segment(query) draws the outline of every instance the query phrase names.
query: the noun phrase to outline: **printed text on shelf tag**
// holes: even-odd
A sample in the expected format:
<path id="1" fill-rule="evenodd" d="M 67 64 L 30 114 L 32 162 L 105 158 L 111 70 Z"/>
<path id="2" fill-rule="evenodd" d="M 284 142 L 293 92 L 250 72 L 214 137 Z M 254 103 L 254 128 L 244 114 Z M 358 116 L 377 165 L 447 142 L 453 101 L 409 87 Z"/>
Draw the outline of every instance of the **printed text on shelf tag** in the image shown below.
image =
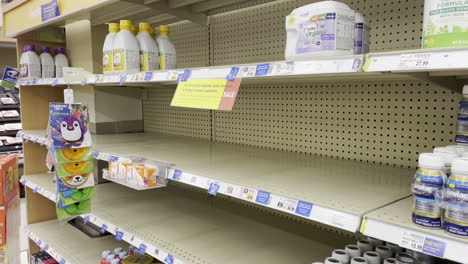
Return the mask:
<path id="1" fill-rule="evenodd" d="M 218 110 L 224 110 L 228 111 L 232 110 L 238 91 L 242 79 L 236 79 L 233 81 L 229 81 L 225 79 L 190 79 L 188 80 L 179 82 L 170 106 L 194 108 Z"/>

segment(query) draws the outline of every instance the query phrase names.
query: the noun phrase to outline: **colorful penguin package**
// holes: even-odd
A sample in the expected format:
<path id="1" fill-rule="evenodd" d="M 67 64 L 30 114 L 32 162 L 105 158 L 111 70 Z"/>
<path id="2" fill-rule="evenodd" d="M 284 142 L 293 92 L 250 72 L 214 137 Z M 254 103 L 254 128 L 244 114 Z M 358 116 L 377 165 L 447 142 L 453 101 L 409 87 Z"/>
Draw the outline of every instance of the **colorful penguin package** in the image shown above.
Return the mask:
<path id="1" fill-rule="evenodd" d="M 54 103 L 50 103 L 48 137 L 49 153 L 47 162 L 49 168 L 55 171 L 57 187 L 57 215 L 59 219 L 67 220 L 83 214 L 91 213 L 91 199 L 95 194 L 93 170 L 93 155 L 91 135 L 88 127 L 89 121 L 88 109 L 86 105 L 78 104 Z"/>

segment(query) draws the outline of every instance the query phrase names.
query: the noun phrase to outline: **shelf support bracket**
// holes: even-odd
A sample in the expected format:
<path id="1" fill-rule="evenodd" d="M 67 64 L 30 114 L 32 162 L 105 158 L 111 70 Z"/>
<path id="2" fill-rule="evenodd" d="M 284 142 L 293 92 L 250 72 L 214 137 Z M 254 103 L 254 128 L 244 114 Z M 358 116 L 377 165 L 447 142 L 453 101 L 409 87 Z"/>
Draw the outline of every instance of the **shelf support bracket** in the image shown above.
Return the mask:
<path id="1" fill-rule="evenodd" d="M 208 17 L 204 14 L 192 12 L 191 8 L 184 6 L 186 7 L 171 8 L 167 0 L 155 0 L 157 1 L 152 0 L 148 1 L 142 0 L 122 0 L 122 1 L 131 3 L 139 5 L 155 10 L 159 14 L 168 14 L 179 18 L 188 20 L 194 23 L 206 26 L 208 25 Z"/>
<path id="2" fill-rule="evenodd" d="M 421 72 L 421 73 L 417 72 L 419 73 L 408 73 L 408 75 L 413 77 L 417 79 L 429 82 L 439 85 L 445 88 L 453 91 L 457 93 L 461 93 L 463 88 L 463 86 L 466 82 L 462 79 L 458 79 L 454 76 L 432 76 L 428 73 Z"/>

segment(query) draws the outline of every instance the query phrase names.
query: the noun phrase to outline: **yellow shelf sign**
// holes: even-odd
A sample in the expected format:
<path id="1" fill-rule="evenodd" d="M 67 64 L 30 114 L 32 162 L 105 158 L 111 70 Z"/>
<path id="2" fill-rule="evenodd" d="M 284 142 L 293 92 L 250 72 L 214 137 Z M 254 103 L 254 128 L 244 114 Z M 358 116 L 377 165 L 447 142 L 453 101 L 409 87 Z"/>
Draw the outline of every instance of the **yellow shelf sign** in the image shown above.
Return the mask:
<path id="1" fill-rule="evenodd" d="M 224 79 L 191 79 L 179 82 L 170 106 L 205 109 L 220 110 L 224 110 L 228 111 L 232 110 L 238 91 L 242 79 L 235 79 L 231 81 Z"/>

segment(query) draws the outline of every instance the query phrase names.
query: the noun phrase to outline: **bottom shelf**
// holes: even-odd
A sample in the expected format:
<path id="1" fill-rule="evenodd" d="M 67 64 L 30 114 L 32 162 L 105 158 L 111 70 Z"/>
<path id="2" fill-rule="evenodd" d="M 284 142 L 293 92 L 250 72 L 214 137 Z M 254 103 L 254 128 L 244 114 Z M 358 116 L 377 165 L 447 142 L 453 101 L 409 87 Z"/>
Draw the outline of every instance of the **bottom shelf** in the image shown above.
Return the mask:
<path id="1" fill-rule="evenodd" d="M 57 260 L 61 264 L 94 264 L 99 263 L 101 252 L 107 250 L 111 250 L 117 247 L 125 248 L 127 244 L 123 242 L 115 240 L 113 236 L 110 236 L 98 238 L 91 238 L 74 227 L 67 223 L 61 223 L 57 220 L 53 220 L 30 225 L 25 228 L 25 231 L 30 238 L 42 249 Z"/>
<path id="2" fill-rule="evenodd" d="M 263 263 L 276 264 L 290 263 L 292 264 L 311 263 L 315 261 L 321 261 L 331 254 L 332 250 L 355 242 L 351 238 L 332 232 L 273 215 L 260 210 L 221 199 L 214 199 L 205 193 L 200 193 L 173 186 L 143 191 L 138 191 L 113 183 L 96 185 L 97 194 L 92 203 L 92 213 L 87 216 L 90 222 L 100 227 L 105 226 L 110 233 L 116 234 L 116 230 L 120 231 L 123 240 L 137 247 L 145 246 L 147 254 L 167 263 L 170 254 L 174 264 L 184 263 L 205 264 Z M 36 189 L 37 193 L 47 195 L 55 190 L 49 173 L 22 177 L 27 187 Z"/>
<path id="3" fill-rule="evenodd" d="M 400 245 L 402 247 L 421 252 L 438 257 L 447 259 L 463 263 L 468 263 L 468 238 L 457 237 L 447 233 L 441 229 L 434 229 L 424 228 L 413 224 L 411 217 L 412 205 L 413 198 L 410 197 L 376 210 L 366 215 L 364 223 L 361 228 L 361 232 L 366 235 Z"/>

